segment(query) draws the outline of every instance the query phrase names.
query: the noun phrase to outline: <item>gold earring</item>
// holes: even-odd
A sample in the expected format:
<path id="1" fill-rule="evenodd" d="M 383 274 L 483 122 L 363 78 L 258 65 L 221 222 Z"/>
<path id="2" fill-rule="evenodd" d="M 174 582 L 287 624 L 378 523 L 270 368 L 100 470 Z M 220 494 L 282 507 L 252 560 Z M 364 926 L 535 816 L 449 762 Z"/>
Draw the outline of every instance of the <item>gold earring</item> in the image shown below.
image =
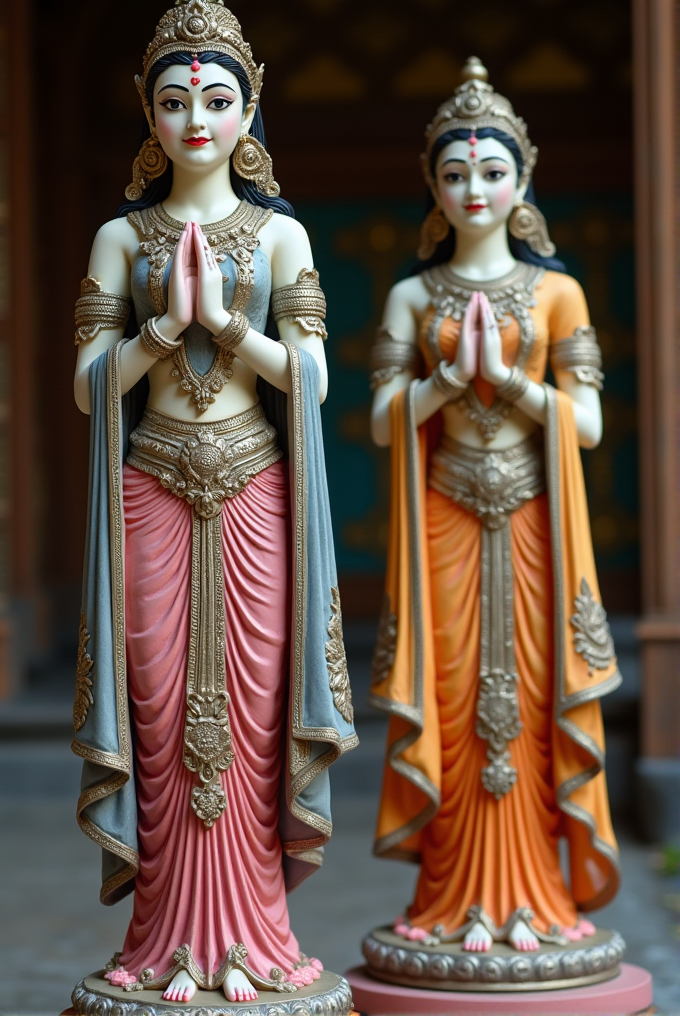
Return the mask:
<path id="1" fill-rule="evenodd" d="M 420 241 L 417 253 L 418 258 L 423 261 L 427 260 L 433 255 L 438 244 L 447 237 L 451 228 L 440 207 L 436 205 L 428 214 L 421 226 Z"/>
<path id="2" fill-rule="evenodd" d="M 533 252 L 545 257 L 551 257 L 555 254 L 556 249 L 549 236 L 546 220 L 538 208 L 530 203 L 523 201 L 515 206 L 508 223 L 508 230 L 515 238 L 525 241 Z"/>
<path id="3" fill-rule="evenodd" d="M 232 167 L 240 177 L 254 182 L 259 191 L 268 196 L 274 197 L 279 195 L 280 189 L 273 176 L 272 161 L 270 155 L 258 140 L 249 135 L 240 135 L 232 156 Z"/>
<path id="4" fill-rule="evenodd" d="M 151 181 L 164 173 L 168 164 L 168 159 L 156 135 L 152 134 L 149 138 L 145 140 L 133 164 L 133 182 L 125 189 L 125 195 L 128 200 L 135 201 L 140 199 L 144 191 Z"/>

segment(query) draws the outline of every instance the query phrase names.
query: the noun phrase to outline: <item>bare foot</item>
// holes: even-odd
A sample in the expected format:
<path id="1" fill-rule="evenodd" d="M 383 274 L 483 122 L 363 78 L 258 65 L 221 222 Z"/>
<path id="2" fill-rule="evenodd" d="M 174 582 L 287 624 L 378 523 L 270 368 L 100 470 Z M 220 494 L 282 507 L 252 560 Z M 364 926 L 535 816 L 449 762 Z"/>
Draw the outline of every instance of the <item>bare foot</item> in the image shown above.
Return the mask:
<path id="1" fill-rule="evenodd" d="M 237 1001 L 253 1001 L 258 998 L 258 994 L 247 978 L 244 973 L 237 969 L 232 969 L 227 975 L 223 985 L 223 989 L 227 999 L 232 1002 Z"/>
<path id="2" fill-rule="evenodd" d="M 464 951 L 475 952 L 487 952 L 491 948 L 492 942 L 492 937 L 488 930 L 480 922 L 476 922 L 470 930 L 465 936 L 462 947 Z"/>
<path id="3" fill-rule="evenodd" d="M 163 993 L 162 998 L 167 1001 L 180 1002 L 188 1002 L 192 1000 L 197 990 L 197 986 L 186 970 L 180 970 L 174 977 Z"/>
<path id="4" fill-rule="evenodd" d="M 562 928 L 562 935 L 570 941 L 579 941 L 584 937 L 588 937 L 595 934 L 595 926 L 588 920 L 580 916 L 576 924 L 573 928 Z"/>
<path id="5" fill-rule="evenodd" d="M 509 934 L 508 939 L 509 943 L 518 951 L 535 951 L 539 949 L 539 941 L 533 932 L 524 921 L 518 920 Z"/>

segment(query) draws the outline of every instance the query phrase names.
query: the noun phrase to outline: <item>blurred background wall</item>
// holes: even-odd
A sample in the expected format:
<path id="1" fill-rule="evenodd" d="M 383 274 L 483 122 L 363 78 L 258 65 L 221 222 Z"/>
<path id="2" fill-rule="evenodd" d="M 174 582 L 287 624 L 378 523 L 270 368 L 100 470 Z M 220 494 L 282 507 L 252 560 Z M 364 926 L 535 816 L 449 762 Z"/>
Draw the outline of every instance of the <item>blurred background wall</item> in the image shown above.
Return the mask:
<path id="1" fill-rule="evenodd" d="M 585 288 L 605 359 L 604 441 L 584 458 L 594 539 L 605 606 L 622 619 L 647 614 L 658 627 L 648 629 L 654 702 L 679 705 L 678 532 L 670 502 L 677 496 L 677 420 L 671 405 L 678 392 L 673 227 L 675 104 L 674 0 L 612 0 L 288 0 L 232 0 L 257 60 L 266 62 L 262 107 L 276 178 L 310 234 L 329 307 L 331 393 L 324 408 L 326 450 L 345 618 L 370 632 L 380 601 L 387 522 L 387 457 L 368 440 L 367 355 L 388 288 L 412 265 L 425 196 L 419 165 L 424 128 L 438 104 L 456 88 L 464 59 L 473 52 L 487 64 L 493 86 L 510 97 L 540 151 L 535 186 L 560 256 Z M 72 403 L 73 309 L 95 231 L 116 212 L 131 174 L 142 116 L 133 78 L 165 4 L 160 0 L 118 0 L 111 2 L 28 0 L 12 7 L 4 1 L 0 40 L 0 696 L 17 699 L 32 685 L 73 671 L 86 500 L 88 422 Z M 655 734 L 662 717 L 648 722 L 646 754 L 677 757 L 680 737 L 669 730 L 660 748 Z M 666 316 L 656 328 L 659 276 L 649 259 L 665 253 Z M 666 233 L 655 234 L 649 207 L 666 195 Z M 671 168 L 662 180 L 653 161 L 665 143 Z M 624 647 L 635 642 L 631 621 L 621 629 Z M 661 448 L 665 456 L 656 473 L 651 461 Z M 638 106 L 634 144 L 633 79 Z M 639 686 L 625 708 L 637 710 Z M 641 544 L 650 563 L 641 569 Z M 655 377 L 667 385 L 662 399 Z"/>

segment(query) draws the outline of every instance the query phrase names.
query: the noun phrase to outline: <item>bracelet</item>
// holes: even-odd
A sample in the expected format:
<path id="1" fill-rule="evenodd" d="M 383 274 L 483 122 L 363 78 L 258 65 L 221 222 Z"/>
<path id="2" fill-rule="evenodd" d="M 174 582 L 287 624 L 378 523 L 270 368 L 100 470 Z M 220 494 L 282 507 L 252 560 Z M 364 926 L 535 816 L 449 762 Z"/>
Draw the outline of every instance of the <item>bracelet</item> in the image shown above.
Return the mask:
<path id="1" fill-rule="evenodd" d="M 140 329 L 139 337 L 142 344 L 151 355 L 161 360 L 169 358 L 179 347 L 183 341 L 183 334 L 173 340 L 165 338 L 157 329 L 157 324 L 158 316 L 154 316 L 143 323 Z"/>
<path id="2" fill-rule="evenodd" d="M 510 375 L 507 381 L 496 388 L 496 396 L 507 402 L 514 403 L 518 401 L 525 393 L 529 384 L 529 379 L 522 369 L 514 365 L 510 371 Z"/>
<path id="3" fill-rule="evenodd" d="M 462 381 L 455 377 L 442 359 L 436 366 L 432 374 L 432 378 L 435 385 L 441 392 L 447 396 L 450 402 L 457 401 L 464 396 L 469 386 L 469 382 Z"/>
<path id="4" fill-rule="evenodd" d="M 213 341 L 221 348 L 227 350 L 232 350 L 238 346 L 245 337 L 250 327 L 250 321 L 241 311 L 237 310 L 232 312 L 229 322 L 219 335 L 213 337 Z"/>

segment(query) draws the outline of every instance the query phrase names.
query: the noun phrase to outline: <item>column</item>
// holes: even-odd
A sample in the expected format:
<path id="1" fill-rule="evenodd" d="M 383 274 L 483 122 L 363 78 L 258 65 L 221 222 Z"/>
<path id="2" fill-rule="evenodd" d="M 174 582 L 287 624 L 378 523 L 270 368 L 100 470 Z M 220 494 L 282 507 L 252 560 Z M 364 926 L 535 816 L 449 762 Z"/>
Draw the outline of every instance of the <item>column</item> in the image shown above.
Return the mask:
<path id="1" fill-rule="evenodd" d="M 639 628 L 642 670 L 641 758 L 638 764 L 638 792 L 642 829 L 650 840 L 660 840 L 680 831 L 680 370 L 677 219 L 680 206 L 677 169 L 678 65 L 677 13 L 675 0 L 633 0 L 636 191 L 636 240 L 638 319 L 639 419 L 641 459 L 641 531 L 643 616 Z"/>

